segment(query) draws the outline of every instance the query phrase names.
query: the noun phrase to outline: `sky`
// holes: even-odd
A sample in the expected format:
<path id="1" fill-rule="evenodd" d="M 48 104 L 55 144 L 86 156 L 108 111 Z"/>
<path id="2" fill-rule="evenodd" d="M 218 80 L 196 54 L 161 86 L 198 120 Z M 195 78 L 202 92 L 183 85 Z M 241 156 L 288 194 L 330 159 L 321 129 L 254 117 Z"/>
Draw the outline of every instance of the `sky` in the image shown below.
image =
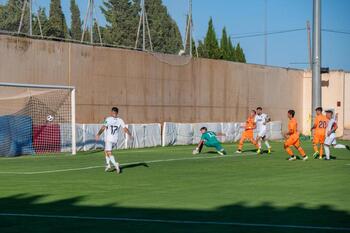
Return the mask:
<path id="1" fill-rule="evenodd" d="M 237 37 L 253 33 L 263 33 L 265 29 L 265 1 L 267 5 L 267 32 L 281 31 L 285 30 L 302 29 L 306 28 L 306 21 L 309 20 L 312 27 L 312 0 L 193 0 L 193 8 L 194 38 L 197 40 L 202 40 L 206 34 L 209 18 L 212 17 L 217 34 L 220 39 L 222 28 L 226 27 L 228 32 L 231 36 L 234 44 L 240 43 L 244 50 L 246 57 L 248 63 L 264 64 L 265 60 L 265 36 L 242 38 L 235 38 Z M 349 15 L 350 4 L 350 0 L 322 0 L 322 28 L 348 32 L 347 34 L 322 32 L 322 66 L 350 71 L 350 60 L 348 56 L 350 55 L 350 13 Z M 269 35 L 267 38 L 267 65 L 296 68 L 308 68 L 308 55 L 307 30 L 301 30 L 288 33 Z M 170 14 L 178 24 L 183 35 L 184 34 L 186 21 L 186 16 L 188 9 L 188 0 L 163 0 L 163 2 L 168 8 Z M 69 8 L 70 0 L 60 0 L 69 26 L 70 20 L 70 13 Z M 103 0 L 95 0 L 97 12 L 97 16 L 101 24 L 106 24 L 105 20 L 99 8 Z M 76 0 L 81 11 L 81 17 L 83 18 L 85 14 L 88 0 Z M 45 6 L 48 11 L 50 0 L 34 0 L 34 8 L 40 6 Z M 1 4 L 7 0 L 0 0 Z"/>

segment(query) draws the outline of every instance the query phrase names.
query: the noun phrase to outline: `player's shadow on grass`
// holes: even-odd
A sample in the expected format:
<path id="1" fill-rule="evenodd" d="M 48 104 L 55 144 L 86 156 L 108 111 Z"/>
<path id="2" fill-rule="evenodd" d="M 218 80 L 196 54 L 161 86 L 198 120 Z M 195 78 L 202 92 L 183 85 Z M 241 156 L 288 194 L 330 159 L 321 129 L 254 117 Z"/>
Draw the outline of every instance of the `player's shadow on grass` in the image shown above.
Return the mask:
<path id="1" fill-rule="evenodd" d="M 253 152 L 257 152 L 257 149 L 247 149 L 242 151 L 244 152 L 242 153 Z"/>
<path id="2" fill-rule="evenodd" d="M 120 173 L 123 173 L 125 170 L 126 169 L 139 167 L 143 166 L 141 167 L 147 167 L 148 169 L 149 165 L 148 164 L 144 162 L 139 162 L 141 163 L 135 163 L 123 165 L 120 166 Z M 117 171 L 114 169 L 112 169 L 107 172 L 113 172 Z"/>
<path id="3" fill-rule="evenodd" d="M 301 203 L 286 207 L 276 207 L 269 203 L 263 203 L 256 205 L 241 202 L 215 208 L 192 209 L 188 208 L 170 208 L 134 207 L 118 206 L 117 202 L 103 205 L 85 205 L 85 197 L 81 196 L 60 200 L 46 201 L 52 197 L 44 195 L 33 196 L 24 194 L 0 198 L 0 232 L 23 232 L 30 233 L 47 232 L 54 233 L 63 232 L 67 233 L 74 232 L 82 233 L 103 232 L 140 232 L 144 233 L 171 232 L 248 232 L 254 233 L 261 232 L 271 233 L 280 232 L 349 232 L 350 226 L 350 212 L 338 210 L 326 205 L 310 208 Z M 118 201 L 118 193 L 115 193 L 115 201 Z M 148 202 L 146 206 L 158 206 Z M 341 231 L 333 228 L 345 228 Z M 157 200 L 156 196 L 151 200 Z M 183 200 L 184 204 L 189 200 Z"/>
<path id="4" fill-rule="evenodd" d="M 218 155 L 219 154 L 215 151 L 206 151 L 202 153 L 205 154 L 214 154 Z"/>
<path id="5" fill-rule="evenodd" d="M 120 167 L 122 171 L 126 169 L 140 167 L 144 167 L 148 168 L 149 166 L 148 164 L 144 162 L 139 162 L 141 163 L 135 163 L 123 165 L 120 166 L 122 167 Z"/>

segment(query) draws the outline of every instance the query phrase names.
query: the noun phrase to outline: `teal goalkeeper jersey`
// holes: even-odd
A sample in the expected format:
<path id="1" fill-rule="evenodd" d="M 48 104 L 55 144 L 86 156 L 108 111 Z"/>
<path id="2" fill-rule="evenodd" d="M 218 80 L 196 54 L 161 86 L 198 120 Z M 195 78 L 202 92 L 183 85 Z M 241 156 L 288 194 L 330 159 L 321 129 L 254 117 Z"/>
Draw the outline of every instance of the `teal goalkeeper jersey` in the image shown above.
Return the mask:
<path id="1" fill-rule="evenodd" d="M 203 133 L 201 137 L 202 140 L 205 141 L 205 144 L 213 145 L 219 143 L 220 143 L 217 138 L 215 133 L 211 131 L 206 131 L 208 132 Z"/>

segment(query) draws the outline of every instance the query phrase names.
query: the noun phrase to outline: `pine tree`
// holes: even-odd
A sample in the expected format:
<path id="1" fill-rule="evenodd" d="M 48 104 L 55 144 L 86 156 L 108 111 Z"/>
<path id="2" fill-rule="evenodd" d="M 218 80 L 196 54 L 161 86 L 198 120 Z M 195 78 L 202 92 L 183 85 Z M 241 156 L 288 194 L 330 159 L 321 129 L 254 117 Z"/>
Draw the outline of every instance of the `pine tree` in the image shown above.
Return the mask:
<path id="1" fill-rule="evenodd" d="M 148 19 L 154 51 L 168 53 L 177 53 L 183 48 L 182 41 L 180 31 L 175 21 L 171 17 L 168 12 L 166 7 L 163 5 L 162 0 L 147 0 L 145 3 L 146 11 Z"/>
<path id="2" fill-rule="evenodd" d="M 224 27 L 222 32 L 222 36 L 220 44 L 221 55 L 223 60 L 230 60 L 231 51 L 230 50 L 229 43 L 229 39 L 227 35 L 226 28 Z"/>
<path id="3" fill-rule="evenodd" d="M 7 4 L 4 4 L 6 5 L 0 7 L 0 29 L 3 30 L 8 31 L 17 32 L 19 27 L 21 16 L 21 9 L 23 8 L 23 4 L 25 4 L 20 0 L 8 0 Z M 28 33 L 29 31 L 29 11 L 28 7 L 26 7 L 21 30 L 22 33 Z"/>
<path id="4" fill-rule="evenodd" d="M 106 43 L 111 44 L 119 45 L 123 46 L 134 47 L 136 39 L 137 30 L 139 13 L 138 13 L 140 9 L 139 5 L 139 1 L 121 0 L 105 0 L 101 9 L 106 18 L 107 24 L 106 28 L 103 33 Z"/>
<path id="5" fill-rule="evenodd" d="M 70 2 L 71 20 L 70 35 L 72 39 L 81 41 L 82 30 L 81 25 L 82 25 L 80 17 L 80 12 L 79 8 L 76 3 L 75 0 L 71 0 Z"/>
<path id="6" fill-rule="evenodd" d="M 207 52 L 207 58 L 218 59 L 221 57 L 220 49 L 219 47 L 217 38 L 215 30 L 213 25 L 213 21 L 211 17 L 208 24 L 208 30 L 206 36 L 204 40 L 204 45 L 205 49 Z"/>
<path id="7" fill-rule="evenodd" d="M 93 39 L 94 43 L 99 44 L 101 43 L 99 33 L 100 30 L 101 34 L 102 34 L 101 30 L 102 31 L 101 25 L 100 27 L 99 27 L 96 20 L 94 20 L 93 33 Z M 101 35 L 101 39 L 102 39 L 102 35 Z M 103 40 L 102 41 L 103 43 Z"/>
<path id="8" fill-rule="evenodd" d="M 209 57 L 208 52 L 204 44 L 200 39 L 198 42 L 198 46 L 197 48 L 198 52 L 198 56 L 203 58 L 207 58 Z"/>
<path id="9" fill-rule="evenodd" d="M 197 55 L 197 50 L 195 42 L 193 38 L 192 39 L 192 55 L 193 57 L 197 57 L 198 53 Z"/>
<path id="10" fill-rule="evenodd" d="M 107 21 L 107 25 L 103 33 L 104 40 L 106 43 L 119 45 L 123 46 L 134 47 L 139 23 L 140 4 L 140 0 L 105 0 L 101 9 Z M 182 47 L 182 41 L 179 29 L 175 21 L 171 18 L 161 0 L 147 0 L 145 3 L 146 12 L 148 20 L 153 47 L 155 51 L 159 52 L 174 53 L 178 53 Z M 138 43 L 138 48 L 142 47 L 142 33 L 143 29 L 141 24 L 140 35 Z M 146 47 L 150 49 L 150 43 L 148 37 L 148 30 L 146 27 Z"/>
<path id="11" fill-rule="evenodd" d="M 91 42 L 90 31 L 88 27 L 84 33 L 84 35 L 83 42 L 87 42 L 90 43 Z"/>
<path id="12" fill-rule="evenodd" d="M 236 47 L 236 55 L 237 61 L 242 63 L 246 63 L 245 55 L 242 48 L 241 49 L 239 42 Z"/>
<path id="13" fill-rule="evenodd" d="M 41 35 L 39 23 L 39 19 L 40 21 L 40 23 L 43 34 L 43 36 L 45 36 L 44 32 L 47 26 L 48 19 L 46 14 L 45 12 L 45 8 L 43 8 L 39 7 L 37 14 L 34 18 L 33 16 L 33 35 Z"/>
<path id="14" fill-rule="evenodd" d="M 62 10 L 61 1 L 59 0 L 51 0 L 49 18 L 47 26 L 45 29 L 45 35 L 60 38 L 67 38 L 68 36 L 68 31 L 66 23 L 65 17 Z"/>
<path id="15" fill-rule="evenodd" d="M 232 61 L 236 61 L 236 50 L 232 43 L 231 37 L 228 37 L 228 44 L 229 58 L 228 60 Z"/>

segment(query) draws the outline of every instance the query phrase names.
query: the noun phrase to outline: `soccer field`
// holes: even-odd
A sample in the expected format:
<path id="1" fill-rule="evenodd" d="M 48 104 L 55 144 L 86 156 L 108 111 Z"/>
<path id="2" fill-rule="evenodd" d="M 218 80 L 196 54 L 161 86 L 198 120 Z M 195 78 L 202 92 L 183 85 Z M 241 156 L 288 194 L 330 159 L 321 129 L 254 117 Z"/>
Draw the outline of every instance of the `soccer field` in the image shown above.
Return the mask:
<path id="1" fill-rule="evenodd" d="M 323 161 L 311 159 L 307 161 L 286 161 L 287 156 L 281 142 L 274 142 L 272 155 L 257 156 L 247 143 L 244 154 L 233 154 L 237 146 L 225 145 L 230 155 L 220 156 L 205 149 L 204 153 L 195 156 L 191 154 L 193 146 L 185 146 L 128 150 L 114 152 L 122 166 L 122 173 L 104 172 L 104 159 L 103 152 L 91 152 L 81 153 L 76 156 L 64 155 L 32 156 L 0 159 L 0 233 L 15 232 L 37 233 L 45 232 L 227 232 L 350 232 L 350 151 L 339 149 L 332 151 L 337 160 Z M 310 142 L 304 142 L 303 145 L 310 158 L 312 151 Z"/>

